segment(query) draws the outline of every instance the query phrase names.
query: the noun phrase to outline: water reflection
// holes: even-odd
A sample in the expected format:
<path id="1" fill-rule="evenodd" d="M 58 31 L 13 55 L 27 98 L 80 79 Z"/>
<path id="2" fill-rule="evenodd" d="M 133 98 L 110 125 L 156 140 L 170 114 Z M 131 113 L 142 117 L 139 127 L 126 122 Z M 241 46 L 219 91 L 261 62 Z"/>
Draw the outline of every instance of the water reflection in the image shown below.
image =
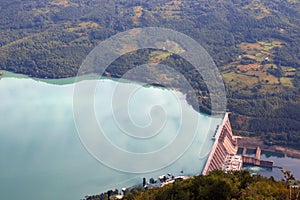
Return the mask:
<path id="1" fill-rule="evenodd" d="M 210 123 L 217 125 L 222 120 L 197 113 L 186 102 L 183 94 L 181 100 L 184 107 L 183 112 L 188 112 L 201 117 L 197 135 L 193 143 L 185 154 L 173 164 L 161 170 L 148 174 L 134 174 L 118 172 L 103 165 L 93 158 L 85 149 L 81 143 L 76 132 L 72 110 L 73 84 L 55 85 L 31 79 L 3 78 L 0 81 L 0 169 L 0 189 L 1 199 L 80 199 L 86 194 L 94 194 L 114 188 L 119 188 L 141 182 L 142 177 L 151 178 L 170 172 L 176 175 L 184 171 L 185 175 L 199 174 L 202 170 L 213 142 L 211 138 L 214 130 L 210 130 Z M 158 93 L 161 99 L 169 105 L 171 110 L 174 103 L 168 91 L 150 86 L 140 98 L 137 94 L 135 101 L 137 105 L 145 99 L 150 99 Z M 120 136 L 114 132 L 114 127 L 110 124 L 109 111 L 105 109 L 105 103 L 101 106 L 95 105 L 98 111 L 102 110 L 99 121 L 105 121 L 104 129 L 113 131 L 108 137 L 117 144 L 127 148 L 126 144 L 119 140 Z M 170 130 L 174 128 L 179 121 L 174 107 L 174 115 L 170 115 L 168 119 L 171 123 Z M 102 91 L 108 90 L 117 83 L 112 80 L 104 80 Z M 132 109 L 132 117 L 136 117 L 142 120 L 147 120 L 147 117 L 143 118 Z M 131 141 L 128 149 L 141 148 L 139 144 L 134 145 Z M 102 99 L 102 102 L 110 102 L 110 99 Z M 168 139 L 174 136 L 166 134 Z M 147 123 L 140 121 L 140 126 Z M 209 133 L 207 138 L 203 133 Z M 149 149 L 154 147 L 149 144 Z M 163 145 L 158 142 L 156 145 Z"/>

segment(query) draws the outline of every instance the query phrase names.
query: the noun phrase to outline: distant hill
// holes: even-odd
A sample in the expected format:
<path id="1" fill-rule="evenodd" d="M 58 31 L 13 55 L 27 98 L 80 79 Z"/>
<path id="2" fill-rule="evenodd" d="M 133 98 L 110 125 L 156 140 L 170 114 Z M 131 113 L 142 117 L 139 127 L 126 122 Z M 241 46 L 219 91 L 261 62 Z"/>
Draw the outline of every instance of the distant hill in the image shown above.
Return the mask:
<path id="1" fill-rule="evenodd" d="M 256 0 L 227 0 L 213 1 L 203 0 L 195 1 L 165 0 L 137 1 L 117 0 L 102 0 L 98 1 L 86 0 L 41 0 L 37 1 L 29 0 L 0 0 L 0 69 L 26 74 L 33 77 L 56 78 L 75 76 L 80 65 L 84 58 L 97 44 L 116 33 L 138 27 L 154 26 L 170 28 L 188 35 L 196 40 L 207 49 L 222 73 L 226 86 L 228 101 L 228 109 L 232 111 L 231 120 L 235 134 L 261 137 L 268 144 L 276 144 L 298 148 L 300 144 L 300 42 L 300 2 L 296 0 L 274 0 L 270 1 Z M 197 92 L 201 111 L 209 113 L 210 109 L 209 94 L 200 76 L 193 71 L 188 64 L 176 55 L 170 55 L 163 51 L 145 50 L 132 55 L 126 55 L 118 60 L 108 69 L 108 73 L 115 77 L 119 77 L 136 64 L 153 60 L 157 62 L 166 63 L 183 73 Z M 180 81 L 173 80 L 175 85 L 180 89 Z"/>

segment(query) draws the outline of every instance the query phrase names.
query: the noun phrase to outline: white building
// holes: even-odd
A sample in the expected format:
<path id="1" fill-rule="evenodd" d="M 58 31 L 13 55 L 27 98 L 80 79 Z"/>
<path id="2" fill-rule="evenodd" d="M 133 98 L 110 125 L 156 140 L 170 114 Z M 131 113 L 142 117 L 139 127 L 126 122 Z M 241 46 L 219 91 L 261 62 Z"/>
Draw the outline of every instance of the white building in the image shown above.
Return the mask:
<path id="1" fill-rule="evenodd" d="M 242 168 L 243 163 L 242 158 L 242 157 L 243 156 L 239 155 L 228 154 L 228 156 L 227 154 L 223 165 L 222 170 L 226 172 L 233 171 L 240 171 Z"/>

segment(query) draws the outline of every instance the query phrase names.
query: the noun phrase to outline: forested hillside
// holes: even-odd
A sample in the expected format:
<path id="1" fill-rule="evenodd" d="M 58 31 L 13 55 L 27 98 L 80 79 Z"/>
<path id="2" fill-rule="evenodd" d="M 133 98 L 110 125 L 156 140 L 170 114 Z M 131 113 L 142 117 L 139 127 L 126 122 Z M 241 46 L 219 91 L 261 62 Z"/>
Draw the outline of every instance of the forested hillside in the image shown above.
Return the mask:
<path id="1" fill-rule="evenodd" d="M 272 178 L 266 178 L 259 175 L 250 175 L 250 172 L 245 171 L 230 173 L 225 173 L 222 171 L 215 171 L 206 176 L 197 176 L 193 178 L 182 181 L 176 181 L 163 187 L 152 188 L 146 190 L 142 187 L 135 187 L 125 191 L 124 200 L 179 200 L 215 200 L 238 199 L 244 200 L 245 199 L 253 200 L 270 199 L 282 200 L 289 199 L 299 199 L 300 188 L 289 190 L 289 186 L 296 184 L 297 181 L 291 179 L 282 181 L 276 181 Z M 102 194 L 92 196 L 87 199 L 96 200 L 107 199 L 107 193 Z M 112 195 L 110 199 L 115 199 Z"/>
<path id="2" fill-rule="evenodd" d="M 87 54 L 100 42 L 117 33 L 137 27 L 146 27 L 150 26 L 170 28 L 183 33 L 195 39 L 209 52 L 222 73 L 226 86 L 228 101 L 228 108 L 232 113 L 231 117 L 233 128 L 236 134 L 262 137 L 267 144 L 277 144 L 299 148 L 300 144 L 300 9 L 300 2 L 296 0 L 274 0 L 270 1 L 256 0 L 226 0 L 214 1 L 202 0 L 196 1 L 186 0 L 154 0 L 148 1 L 134 0 L 130 1 L 124 0 L 101 0 L 97 1 L 87 0 L 0 0 L 0 69 L 27 74 L 33 77 L 50 78 L 58 78 L 75 76 L 80 65 Z M 200 76 L 196 74 L 189 64 L 177 56 L 164 51 L 146 50 L 135 54 L 125 55 L 111 65 L 107 72 L 112 76 L 119 77 L 137 64 L 142 64 L 150 60 L 159 63 L 166 63 L 178 70 L 188 79 L 198 95 L 201 111 L 209 113 L 210 105 L 209 99 L 204 97 L 209 95 Z M 180 81 L 173 80 L 172 85 L 180 88 Z M 155 80 L 158 82 L 167 80 Z"/>

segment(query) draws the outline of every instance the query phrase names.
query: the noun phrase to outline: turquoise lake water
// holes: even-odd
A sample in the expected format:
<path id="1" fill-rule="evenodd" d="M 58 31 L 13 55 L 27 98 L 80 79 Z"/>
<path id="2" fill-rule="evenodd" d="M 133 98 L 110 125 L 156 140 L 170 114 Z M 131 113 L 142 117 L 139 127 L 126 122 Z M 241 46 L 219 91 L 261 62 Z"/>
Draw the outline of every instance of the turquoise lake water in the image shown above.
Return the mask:
<path id="1" fill-rule="evenodd" d="M 200 174 L 202 170 L 213 143 L 211 139 L 217 125 L 221 122 L 221 118 L 215 118 L 195 112 L 187 103 L 183 94 L 165 89 L 153 87 L 140 87 L 129 103 L 130 117 L 136 121 L 137 125 L 143 127 L 152 121 L 147 114 L 150 108 L 156 105 L 162 105 L 166 110 L 165 126 L 159 135 L 152 137 L 153 141 L 128 138 L 120 131 L 114 122 L 114 117 L 109 105 L 112 101 L 111 97 L 114 87 L 121 84 L 125 91 L 137 83 L 120 83 L 111 79 L 105 79 L 101 80 L 95 92 L 95 115 L 107 137 L 114 145 L 126 150 L 139 153 L 144 153 L 162 148 L 176 137 L 178 127 L 182 125 L 180 116 L 186 114 L 192 119 L 199 119 L 196 136 L 191 144 L 179 159 L 173 163 L 159 170 L 141 174 L 120 172 L 107 166 L 93 157 L 86 149 L 82 143 L 76 129 L 73 111 L 73 88 L 72 79 L 54 80 L 46 82 L 21 76 L 22 77 L 1 77 L 0 82 L 0 190 L 1 199 L 41 199 L 45 200 L 56 199 L 79 199 L 88 194 L 97 194 L 113 188 L 119 188 L 141 183 L 143 177 L 150 178 L 171 172 L 176 175 L 180 175 L 182 170 L 184 175 L 191 175 Z M 192 131 L 194 127 L 186 126 L 183 131 Z M 164 158 L 155 157 L 152 162 L 157 162 Z M 122 162 L 131 163 L 123 157 Z"/>

